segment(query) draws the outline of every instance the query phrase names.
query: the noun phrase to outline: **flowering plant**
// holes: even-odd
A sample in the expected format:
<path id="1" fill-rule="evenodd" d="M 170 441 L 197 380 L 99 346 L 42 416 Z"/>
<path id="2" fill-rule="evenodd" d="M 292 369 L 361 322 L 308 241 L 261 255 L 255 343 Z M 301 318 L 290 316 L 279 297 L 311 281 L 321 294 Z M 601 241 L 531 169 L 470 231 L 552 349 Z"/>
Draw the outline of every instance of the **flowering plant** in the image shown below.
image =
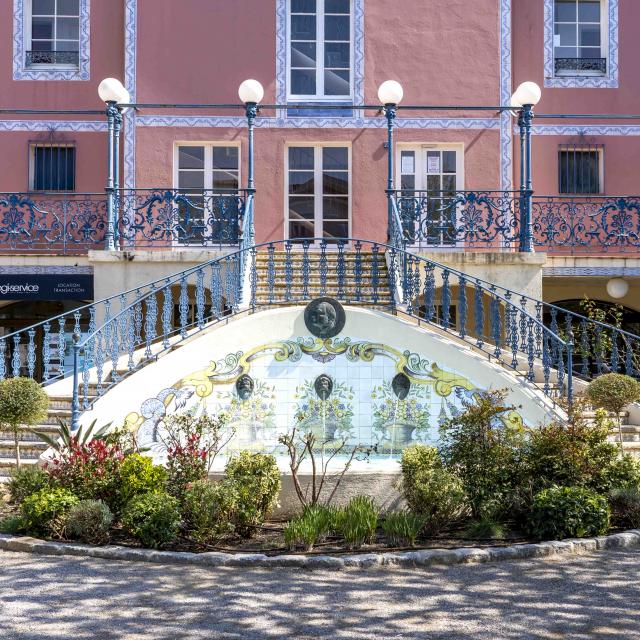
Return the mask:
<path id="1" fill-rule="evenodd" d="M 88 442 L 82 443 L 76 440 L 72 440 L 69 445 L 61 449 L 54 459 L 45 465 L 45 469 L 59 486 L 71 490 L 79 499 L 101 499 L 111 506 L 116 495 L 120 479 L 120 468 L 125 455 L 117 444 L 109 444 L 99 439 L 95 439 Z"/>

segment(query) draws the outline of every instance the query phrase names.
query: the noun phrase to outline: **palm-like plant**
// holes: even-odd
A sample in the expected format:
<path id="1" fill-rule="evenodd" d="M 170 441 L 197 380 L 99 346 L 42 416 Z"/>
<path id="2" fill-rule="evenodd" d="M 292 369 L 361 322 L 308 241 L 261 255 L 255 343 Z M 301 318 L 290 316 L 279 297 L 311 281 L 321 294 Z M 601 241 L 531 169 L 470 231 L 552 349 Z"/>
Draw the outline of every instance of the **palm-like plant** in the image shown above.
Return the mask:
<path id="1" fill-rule="evenodd" d="M 59 419 L 60 432 L 58 436 L 52 436 L 35 430 L 31 430 L 42 440 L 57 452 L 79 445 L 85 445 L 92 439 L 103 439 L 107 434 L 112 424 L 111 422 L 95 430 L 97 420 L 93 420 L 88 427 L 80 426 L 74 433 L 68 424 Z"/>

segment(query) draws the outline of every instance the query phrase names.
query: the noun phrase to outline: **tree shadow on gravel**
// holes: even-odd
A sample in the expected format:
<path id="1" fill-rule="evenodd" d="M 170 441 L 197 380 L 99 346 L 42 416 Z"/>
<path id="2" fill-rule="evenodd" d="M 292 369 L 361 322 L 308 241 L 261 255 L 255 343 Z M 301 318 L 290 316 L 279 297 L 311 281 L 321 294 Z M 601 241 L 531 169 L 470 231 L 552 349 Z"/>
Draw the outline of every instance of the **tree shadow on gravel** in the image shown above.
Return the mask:
<path id="1" fill-rule="evenodd" d="M 259 569 L 190 567 L 42 556 L 0 552 L 0 639 L 5 640 L 83 640 L 108 638 L 169 640 L 178 638 L 235 639 L 284 638 L 381 639 L 412 638 L 474 639 L 581 638 L 635 639 L 640 636 L 640 550 L 624 550 L 567 558 L 465 566 L 383 570 L 335 571 L 308 571 L 297 569 Z"/>

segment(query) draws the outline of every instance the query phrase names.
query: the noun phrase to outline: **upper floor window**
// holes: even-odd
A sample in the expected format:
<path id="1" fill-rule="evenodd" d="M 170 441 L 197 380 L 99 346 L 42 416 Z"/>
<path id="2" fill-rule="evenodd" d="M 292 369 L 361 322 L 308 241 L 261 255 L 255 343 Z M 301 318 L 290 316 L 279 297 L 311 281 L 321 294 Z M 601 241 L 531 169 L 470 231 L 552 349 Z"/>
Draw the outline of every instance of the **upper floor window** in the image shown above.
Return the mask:
<path id="1" fill-rule="evenodd" d="M 554 70 L 556 76 L 595 75 L 605 75 L 607 71 L 607 60 L 605 52 L 606 31 L 603 27 L 607 20 L 604 9 L 606 2 L 602 0 L 555 0 L 554 9 Z"/>
<path id="2" fill-rule="evenodd" d="M 288 99 L 293 100 L 351 100 L 353 96 L 353 16 L 351 0 L 288 0 L 288 45 L 287 56 L 288 78 Z"/>
<path id="3" fill-rule="evenodd" d="M 604 178 L 603 148 L 599 146 L 592 146 L 586 147 L 571 145 L 561 145 L 559 149 L 558 169 L 559 183 L 559 193 L 564 194 L 602 194 Z"/>
<path id="4" fill-rule="evenodd" d="M 80 0 L 30 0 L 29 10 L 26 27 L 27 31 L 25 57 L 25 67 L 31 67 L 42 65 L 54 65 L 58 67 L 78 67 L 80 52 Z"/>
<path id="5" fill-rule="evenodd" d="M 30 189 L 37 191 L 75 191 L 76 159 L 76 150 L 73 144 L 33 144 L 30 148 Z"/>

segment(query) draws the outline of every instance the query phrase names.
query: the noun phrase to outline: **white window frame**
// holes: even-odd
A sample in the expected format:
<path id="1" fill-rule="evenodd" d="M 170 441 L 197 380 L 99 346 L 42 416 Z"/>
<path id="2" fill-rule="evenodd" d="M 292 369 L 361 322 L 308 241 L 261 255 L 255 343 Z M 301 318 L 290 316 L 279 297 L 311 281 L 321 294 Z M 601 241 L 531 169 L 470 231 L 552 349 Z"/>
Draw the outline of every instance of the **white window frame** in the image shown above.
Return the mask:
<path id="1" fill-rule="evenodd" d="M 593 153 L 597 153 L 598 159 L 598 167 L 599 189 L 598 193 L 560 193 L 560 165 L 558 168 L 558 173 L 559 177 L 558 184 L 558 192 L 560 196 L 574 197 L 578 199 L 581 198 L 587 198 L 594 196 L 602 195 L 606 193 L 605 186 L 605 150 L 604 146 L 597 147 L 595 148 L 587 146 L 582 147 L 578 145 L 575 149 L 575 152 L 582 153 L 588 152 Z M 569 152 L 574 150 L 562 149 L 562 144 L 558 149 L 558 163 L 560 163 L 559 156 L 559 151 L 564 151 Z"/>
<path id="2" fill-rule="evenodd" d="M 204 161 L 204 191 L 217 192 L 213 187 L 213 153 L 206 150 L 216 147 L 233 147 L 238 149 L 238 190 L 242 189 L 242 146 L 240 142 L 234 141 L 204 141 L 190 140 L 188 141 L 174 141 L 173 152 L 173 180 L 174 190 L 189 193 L 190 189 L 181 189 L 179 186 L 179 148 L 188 146 L 205 148 Z M 209 246 L 208 244 L 196 245 L 180 242 L 176 240 L 172 246 L 187 248 L 197 246 Z M 213 242 L 212 245 L 217 244 L 217 242 Z"/>
<path id="3" fill-rule="evenodd" d="M 426 181 L 427 172 L 426 161 L 427 151 L 456 151 L 456 191 L 465 191 L 465 169 L 464 165 L 465 155 L 465 143 L 402 143 L 396 144 L 396 191 L 401 191 L 401 178 L 403 174 L 401 164 L 403 151 L 413 151 L 415 155 L 415 174 L 416 178 L 415 191 L 427 192 Z M 418 248 L 432 250 L 448 250 L 464 247 L 464 241 L 460 241 L 450 244 L 430 244 L 420 238 L 412 248 Z"/>
<path id="4" fill-rule="evenodd" d="M 317 0 L 316 21 L 316 95 L 295 95 L 291 91 L 291 0 L 286 0 L 286 76 L 287 102 L 341 103 L 354 101 L 355 73 L 354 59 L 355 55 L 355 10 L 354 1 L 350 0 L 350 93 L 340 96 L 327 96 L 317 90 L 321 87 L 324 89 L 325 56 L 324 23 L 324 0 Z"/>
<path id="5" fill-rule="evenodd" d="M 600 0 L 600 57 L 605 59 L 607 68 L 610 62 L 608 53 L 609 51 L 609 16 L 607 0 Z M 596 71 L 584 70 L 567 70 L 556 73 L 555 68 L 555 62 L 556 58 L 555 53 L 555 28 L 556 24 L 555 17 L 555 8 L 556 0 L 553 1 L 554 10 L 554 15 L 553 19 L 554 31 L 554 38 L 553 47 L 554 53 L 553 57 L 554 65 L 554 77 L 561 78 L 582 77 L 606 77 L 607 71 L 604 73 Z M 580 48 L 578 43 L 575 48 Z"/>
<path id="6" fill-rule="evenodd" d="M 286 142 L 284 156 L 285 176 L 284 207 L 284 239 L 290 239 L 289 197 L 290 197 L 289 185 L 289 148 L 310 147 L 314 148 L 314 238 L 323 238 L 323 234 L 317 234 L 318 229 L 323 230 L 323 204 L 322 199 L 324 194 L 323 189 L 323 166 L 322 149 L 332 147 L 347 148 L 348 158 L 348 217 L 347 221 L 348 237 L 352 237 L 353 180 L 352 171 L 352 145 L 348 142 L 332 142 L 328 143 L 314 142 Z M 303 239 L 293 239 L 296 244 L 302 244 Z M 326 247 L 331 248 L 331 242 Z M 310 246 L 318 247 L 315 243 Z M 320 185 L 320 191 L 317 190 Z"/>
<path id="7" fill-rule="evenodd" d="M 59 70 L 78 70 L 80 66 L 82 42 L 82 0 L 79 0 L 78 9 L 78 64 L 34 64 L 29 66 L 29 69 L 40 70 L 45 70 L 49 69 L 54 71 Z M 32 34 L 32 29 L 33 5 L 32 0 L 25 0 L 24 43 L 25 41 L 25 57 L 27 49 L 33 51 Z M 57 42 L 56 37 L 51 40 Z"/>
<path id="8" fill-rule="evenodd" d="M 20 81 L 90 81 L 90 0 L 80 0 L 79 49 L 79 56 L 78 65 L 66 65 L 44 64 L 26 67 L 26 51 L 31 50 L 31 0 L 13 0 L 13 80 Z"/>
<path id="9" fill-rule="evenodd" d="M 573 73 L 569 75 L 564 73 L 560 74 L 555 74 L 555 49 L 554 45 L 555 21 L 555 0 L 542 0 L 544 4 L 544 87 L 551 88 L 587 88 L 610 89 L 619 87 L 619 0 L 601 0 L 601 5 L 605 15 L 602 25 L 602 39 L 601 46 L 603 51 L 602 56 L 608 61 L 605 75 L 599 73 L 588 75 Z"/>

